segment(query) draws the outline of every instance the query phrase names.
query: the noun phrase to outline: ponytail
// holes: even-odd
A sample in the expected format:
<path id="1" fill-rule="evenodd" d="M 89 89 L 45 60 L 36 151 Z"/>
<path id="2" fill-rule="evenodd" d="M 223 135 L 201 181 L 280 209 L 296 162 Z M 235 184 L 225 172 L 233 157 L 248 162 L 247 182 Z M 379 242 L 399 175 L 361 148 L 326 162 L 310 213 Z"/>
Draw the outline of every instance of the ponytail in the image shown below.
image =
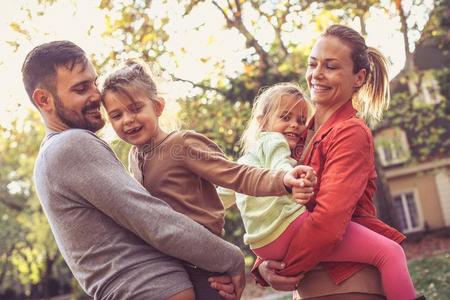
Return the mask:
<path id="1" fill-rule="evenodd" d="M 388 61 L 381 52 L 369 46 L 367 52 L 370 69 L 366 76 L 366 80 L 355 96 L 355 103 L 359 110 L 362 116 L 370 121 L 380 121 L 383 111 L 388 108 L 390 100 L 388 70 Z"/>

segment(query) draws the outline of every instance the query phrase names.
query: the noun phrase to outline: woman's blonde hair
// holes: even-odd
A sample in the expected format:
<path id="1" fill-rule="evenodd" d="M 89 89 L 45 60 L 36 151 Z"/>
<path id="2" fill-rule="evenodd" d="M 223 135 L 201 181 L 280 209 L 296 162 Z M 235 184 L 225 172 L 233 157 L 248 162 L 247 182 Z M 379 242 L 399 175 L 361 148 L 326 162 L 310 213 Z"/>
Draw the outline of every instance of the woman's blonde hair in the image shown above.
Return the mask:
<path id="1" fill-rule="evenodd" d="M 307 103 L 308 111 L 308 115 L 312 109 L 309 103 L 305 98 L 303 90 L 299 86 L 298 84 L 285 82 L 286 83 L 279 83 L 272 86 L 261 89 L 256 97 L 253 105 L 251 117 L 249 122 L 241 137 L 240 142 L 242 148 L 242 152 L 244 153 L 248 152 L 255 142 L 258 134 L 262 131 L 264 127 L 276 112 L 281 100 L 283 96 L 296 96 L 299 101 L 302 100 Z"/>
<path id="2" fill-rule="evenodd" d="M 356 31 L 351 28 L 341 25 L 331 25 L 321 36 L 326 37 L 331 36 L 339 39 L 344 43 L 351 48 L 351 57 L 353 64 L 353 72 L 356 73 L 362 69 L 366 69 L 366 77 L 365 82 L 354 95 L 353 100 L 356 109 L 360 112 L 361 116 L 365 118 L 369 121 L 377 121 L 381 119 L 383 110 L 389 106 L 390 96 L 389 89 L 388 66 L 388 61 L 381 52 L 376 49 L 371 47 L 367 47 L 364 38 Z"/>

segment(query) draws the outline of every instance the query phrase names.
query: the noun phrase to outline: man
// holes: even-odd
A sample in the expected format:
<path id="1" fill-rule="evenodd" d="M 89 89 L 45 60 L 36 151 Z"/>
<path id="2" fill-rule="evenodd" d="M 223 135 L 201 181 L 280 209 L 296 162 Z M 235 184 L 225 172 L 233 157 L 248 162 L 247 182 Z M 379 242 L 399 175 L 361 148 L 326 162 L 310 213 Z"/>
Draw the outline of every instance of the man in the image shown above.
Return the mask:
<path id="1" fill-rule="evenodd" d="M 22 68 L 23 80 L 28 95 L 41 114 L 47 130 L 47 135 L 43 141 L 35 166 L 34 177 L 37 192 L 60 250 L 70 269 L 85 291 L 96 299 L 195 299 L 192 285 L 179 259 L 209 271 L 224 273 L 230 276 L 211 278 L 213 288 L 220 289 L 219 294 L 226 299 L 239 299 L 245 284 L 243 255 L 237 247 L 221 239 L 187 217 L 172 210 L 165 202 L 152 196 L 136 181 L 129 175 L 108 145 L 93 133 L 103 127 L 105 123 L 100 112 L 100 95 L 96 85 L 96 72 L 82 49 L 69 41 L 56 41 L 38 46 L 27 55 Z M 295 172 L 290 172 L 288 176 L 293 186 L 299 184 Z"/>

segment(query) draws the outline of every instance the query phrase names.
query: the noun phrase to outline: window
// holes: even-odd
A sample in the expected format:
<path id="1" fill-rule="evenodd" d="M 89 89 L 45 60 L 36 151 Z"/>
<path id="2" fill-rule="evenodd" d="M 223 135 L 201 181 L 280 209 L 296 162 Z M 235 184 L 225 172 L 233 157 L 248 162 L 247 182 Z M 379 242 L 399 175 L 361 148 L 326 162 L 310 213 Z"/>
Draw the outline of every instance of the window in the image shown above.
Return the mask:
<path id="1" fill-rule="evenodd" d="M 405 233 L 421 230 L 422 226 L 420 221 L 418 212 L 417 203 L 415 198 L 415 194 L 412 192 L 408 192 L 406 193 L 400 194 L 394 197 L 394 207 L 397 217 L 401 231 Z"/>
<path id="2" fill-rule="evenodd" d="M 435 104 L 440 103 L 443 99 L 443 97 L 440 92 L 440 88 L 439 83 L 436 79 L 434 74 L 433 74 L 429 72 L 423 75 L 421 83 L 421 87 L 422 95 L 424 103 L 429 104 Z"/>
<path id="3" fill-rule="evenodd" d="M 388 166 L 403 163 L 409 160 L 410 156 L 409 146 L 405 132 L 399 128 L 391 128 L 381 131 L 375 138 L 375 143 L 377 151 L 383 166 Z"/>

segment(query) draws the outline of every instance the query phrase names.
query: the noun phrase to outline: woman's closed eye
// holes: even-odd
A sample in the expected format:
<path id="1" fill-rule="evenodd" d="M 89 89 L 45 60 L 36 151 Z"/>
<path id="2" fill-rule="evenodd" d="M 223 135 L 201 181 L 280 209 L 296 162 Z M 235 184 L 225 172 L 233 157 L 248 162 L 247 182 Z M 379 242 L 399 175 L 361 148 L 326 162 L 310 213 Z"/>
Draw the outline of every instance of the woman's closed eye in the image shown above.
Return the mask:
<path id="1" fill-rule="evenodd" d="M 334 70 L 334 69 L 338 69 L 338 66 L 333 64 L 328 64 L 325 66 L 329 69 Z"/>

